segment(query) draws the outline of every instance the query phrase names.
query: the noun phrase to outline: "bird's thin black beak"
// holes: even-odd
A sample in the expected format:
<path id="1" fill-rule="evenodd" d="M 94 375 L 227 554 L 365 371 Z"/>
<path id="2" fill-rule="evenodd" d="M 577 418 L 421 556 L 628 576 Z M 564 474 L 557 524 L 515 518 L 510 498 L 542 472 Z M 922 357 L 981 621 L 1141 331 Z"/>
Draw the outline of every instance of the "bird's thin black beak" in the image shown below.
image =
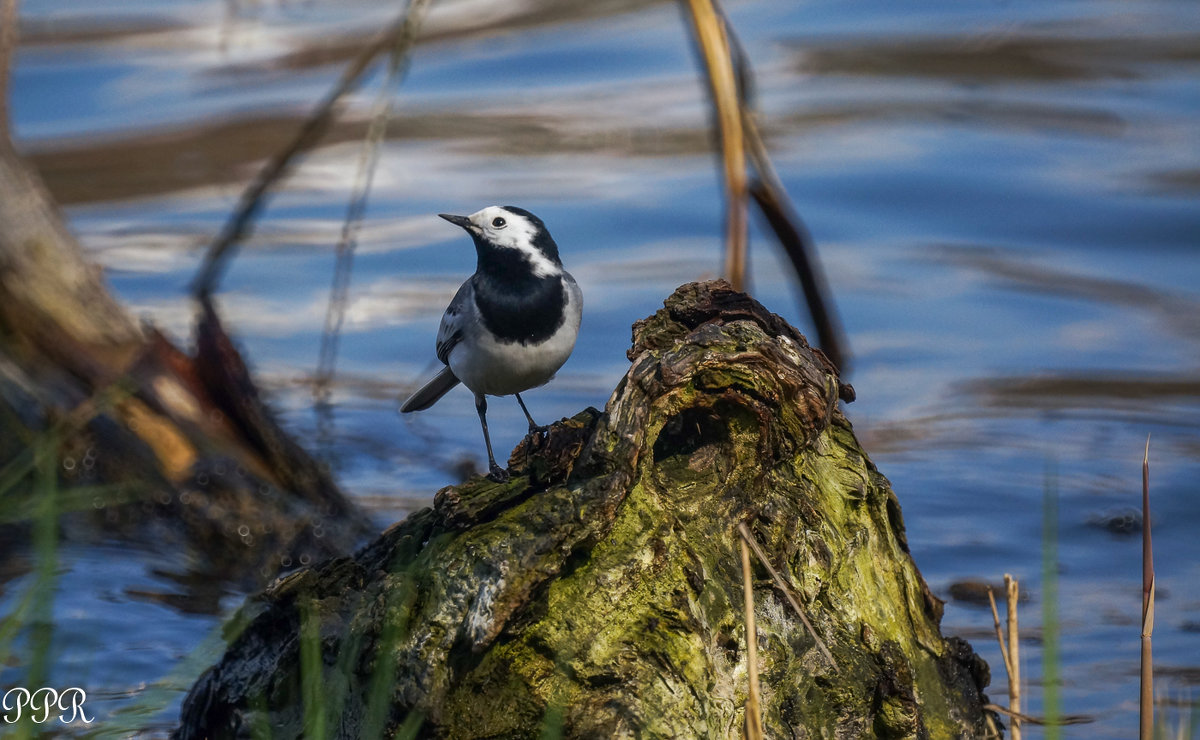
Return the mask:
<path id="1" fill-rule="evenodd" d="M 443 219 L 470 231 L 473 225 L 468 217 L 443 213 L 438 216 Z"/>

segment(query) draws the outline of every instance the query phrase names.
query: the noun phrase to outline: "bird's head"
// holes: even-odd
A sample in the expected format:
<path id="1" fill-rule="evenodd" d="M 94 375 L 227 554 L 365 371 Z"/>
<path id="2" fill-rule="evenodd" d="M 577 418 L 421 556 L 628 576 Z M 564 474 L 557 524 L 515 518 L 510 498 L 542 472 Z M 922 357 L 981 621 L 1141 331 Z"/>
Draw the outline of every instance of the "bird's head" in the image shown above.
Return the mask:
<path id="1" fill-rule="evenodd" d="M 513 206 L 489 206 L 468 216 L 439 214 L 440 217 L 465 229 L 473 238 L 481 263 L 490 257 L 503 257 L 512 250 L 529 264 L 535 276 L 544 277 L 561 274 L 562 268 L 557 246 L 541 219 L 526 210 Z"/>

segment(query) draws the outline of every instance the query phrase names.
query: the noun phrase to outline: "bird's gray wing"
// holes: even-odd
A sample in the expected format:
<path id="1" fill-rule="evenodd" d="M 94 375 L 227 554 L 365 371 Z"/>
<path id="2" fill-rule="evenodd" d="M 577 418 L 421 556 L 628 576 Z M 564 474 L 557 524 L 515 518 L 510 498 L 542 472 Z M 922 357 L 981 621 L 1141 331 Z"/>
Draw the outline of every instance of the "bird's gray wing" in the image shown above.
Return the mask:
<path id="1" fill-rule="evenodd" d="M 575 304 L 582 313 L 583 298 L 583 294 L 576 281 L 571 274 L 564 271 L 563 276 L 564 283 L 572 302 Z"/>
<path id="2" fill-rule="evenodd" d="M 446 365 L 434 378 L 406 400 L 399 410 L 403 413 L 424 410 L 432 405 L 460 382 L 448 366 L 450 352 L 463 338 L 463 325 L 469 320 L 473 299 L 473 289 L 469 280 L 462 284 L 443 315 L 439 327 L 435 348 L 438 359 Z"/>
<path id="3" fill-rule="evenodd" d="M 471 319 L 471 315 L 473 299 L 473 286 L 469 279 L 462 284 L 444 313 L 438 331 L 435 348 L 437 358 L 444 364 L 448 364 L 450 351 L 462 340 L 464 324 Z"/>

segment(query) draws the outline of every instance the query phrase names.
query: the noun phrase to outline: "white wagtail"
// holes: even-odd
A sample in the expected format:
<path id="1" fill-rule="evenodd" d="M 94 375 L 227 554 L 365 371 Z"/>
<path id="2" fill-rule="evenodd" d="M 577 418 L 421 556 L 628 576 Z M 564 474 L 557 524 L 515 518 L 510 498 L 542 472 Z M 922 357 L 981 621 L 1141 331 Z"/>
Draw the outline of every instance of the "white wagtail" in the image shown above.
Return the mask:
<path id="1" fill-rule="evenodd" d="M 429 408 L 460 381 L 474 393 L 489 460 L 489 479 L 507 481 L 508 473 L 495 462 L 486 419 L 486 396 L 515 395 L 533 433 L 539 431 L 519 393 L 547 383 L 568 358 L 575 344 L 581 319 L 582 294 L 574 278 L 563 269 L 556 244 L 542 221 L 530 212 L 513 206 L 489 206 L 469 216 L 438 214 L 442 218 L 465 229 L 473 239 L 477 254 L 476 272 L 462 284 L 443 315 L 436 339 L 436 355 L 447 367 L 404 402 L 399 411 L 406 413 Z"/>

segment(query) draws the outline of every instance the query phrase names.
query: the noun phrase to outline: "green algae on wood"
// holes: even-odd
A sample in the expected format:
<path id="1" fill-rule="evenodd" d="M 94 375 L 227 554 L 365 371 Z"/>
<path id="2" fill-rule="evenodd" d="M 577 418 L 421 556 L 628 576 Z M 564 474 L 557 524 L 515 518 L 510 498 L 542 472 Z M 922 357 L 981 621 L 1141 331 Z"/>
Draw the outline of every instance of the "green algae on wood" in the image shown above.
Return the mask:
<path id="1" fill-rule="evenodd" d="M 328 717 L 327 737 L 360 737 L 366 716 L 384 717 L 387 733 L 420 723 L 420 736 L 455 738 L 538 738 L 546 727 L 566 737 L 734 737 L 740 734 L 747 682 L 737 524 L 745 521 L 780 571 L 796 586 L 798 599 L 837 663 L 831 665 L 761 568 L 754 585 L 764 726 L 767 737 L 956 738 L 984 735 L 987 667 L 963 641 L 940 635 L 941 604 L 930 593 L 908 552 L 897 498 L 857 442 L 836 401 L 853 397 L 826 359 L 781 319 L 721 281 L 682 286 L 654 316 L 635 324 L 630 368 L 601 413 L 591 409 L 553 426 L 545 440 L 529 438 L 512 455 L 513 480 L 503 486 L 479 479 L 438 492 L 433 506 L 396 525 L 352 558 L 337 559 L 279 582 L 246 607 L 262 612 L 187 697 L 177 738 L 230 737 L 266 721 L 276 738 L 305 736 L 300 664 L 300 613 L 318 614 L 324 661 L 320 681 L 339 688 L 338 715 Z"/>

